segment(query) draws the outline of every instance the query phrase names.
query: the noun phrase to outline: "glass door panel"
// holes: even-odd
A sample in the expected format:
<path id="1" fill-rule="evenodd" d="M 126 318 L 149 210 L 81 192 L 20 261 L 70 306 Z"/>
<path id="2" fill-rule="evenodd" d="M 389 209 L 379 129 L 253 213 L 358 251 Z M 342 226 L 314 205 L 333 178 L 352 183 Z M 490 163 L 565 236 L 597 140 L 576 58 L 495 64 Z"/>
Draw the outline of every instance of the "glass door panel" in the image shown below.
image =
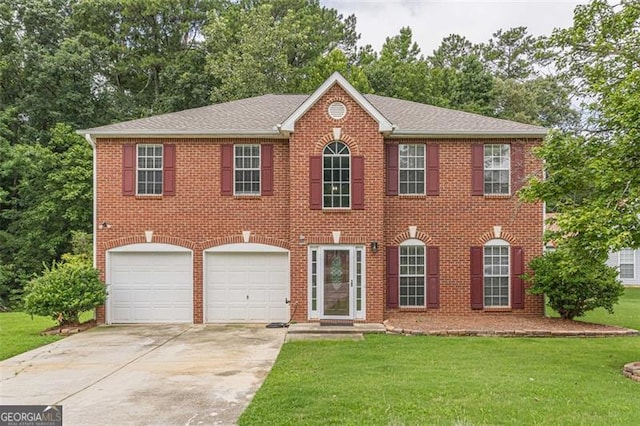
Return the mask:
<path id="1" fill-rule="evenodd" d="M 323 307 L 325 316 L 331 316 L 350 317 L 351 313 L 351 287 L 350 266 L 351 250 L 347 249 L 335 250 L 324 249 L 324 260 L 323 283 L 324 296 Z"/>

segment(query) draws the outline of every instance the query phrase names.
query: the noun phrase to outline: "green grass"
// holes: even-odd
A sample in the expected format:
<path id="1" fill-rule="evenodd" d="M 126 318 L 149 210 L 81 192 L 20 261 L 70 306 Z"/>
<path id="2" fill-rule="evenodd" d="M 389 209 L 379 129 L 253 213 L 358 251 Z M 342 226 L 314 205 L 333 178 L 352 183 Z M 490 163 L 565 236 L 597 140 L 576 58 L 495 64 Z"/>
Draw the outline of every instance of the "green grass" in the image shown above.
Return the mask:
<path id="1" fill-rule="evenodd" d="M 40 332 L 56 325 L 55 321 L 47 317 L 34 316 L 33 318 L 28 314 L 20 312 L 4 312 L 0 314 L 0 361 L 61 339 L 62 337 L 57 335 L 47 336 L 41 336 Z M 87 321 L 93 318 L 93 312 L 85 312 L 80 317 L 81 321 Z"/>
<path id="2" fill-rule="evenodd" d="M 614 314 L 609 314 L 605 309 L 597 309 L 588 313 L 583 317 L 577 319 L 579 320 L 594 323 L 606 324 L 620 326 L 640 330 L 640 288 L 626 288 L 625 293 L 620 299 L 619 303 L 614 308 Z"/>
<path id="3" fill-rule="evenodd" d="M 40 332 L 57 324 L 51 318 L 35 316 L 32 319 L 30 315 L 20 312 L 5 312 L 0 314 L 0 341 L 2 342 L 0 346 L 0 361 L 60 339 L 62 337 L 56 336 L 40 336 Z"/>
<path id="4" fill-rule="evenodd" d="M 241 425 L 265 424 L 340 425 L 410 425 L 433 424 L 457 425 L 512 424 L 586 425 L 638 424 L 637 400 L 640 393 L 640 384 L 623 377 L 621 373 L 624 363 L 640 360 L 640 337 L 593 338 L 459 338 L 411 336 L 372 335 L 359 342 L 329 341 L 290 342 L 285 344 L 271 373 L 240 420 Z M 640 289 L 628 289 L 613 315 L 600 312 L 589 313 L 583 320 L 639 328 Z"/>

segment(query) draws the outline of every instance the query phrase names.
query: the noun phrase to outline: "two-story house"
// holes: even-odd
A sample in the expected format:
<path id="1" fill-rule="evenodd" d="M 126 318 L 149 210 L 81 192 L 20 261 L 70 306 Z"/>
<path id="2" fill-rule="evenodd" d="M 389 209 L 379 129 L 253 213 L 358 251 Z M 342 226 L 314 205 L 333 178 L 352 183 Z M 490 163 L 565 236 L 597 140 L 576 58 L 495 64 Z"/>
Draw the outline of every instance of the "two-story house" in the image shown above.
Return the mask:
<path id="1" fill-rule="evenodd" d="M 311 95 L 267 95 L 79 131 L 93 145 L 95 176 L 95 260 L 108 286 L 109 298 L 97 319 L 111 323 L 174 322 L 251 322 L 340 320 L 379 322 L 391 314 L 474 315 L 499 312 L 505 315 L 543 315 L 543 297 L 528 294 L 521 276 L 530 258 L 542 254 L 543 205 L 521 203 L 515 194 L 527 176 L 541 171 L 541 162 L 530 153 L 546 134 L 544 128 L 386 97 L 361 94 L 336 72 Z"/>

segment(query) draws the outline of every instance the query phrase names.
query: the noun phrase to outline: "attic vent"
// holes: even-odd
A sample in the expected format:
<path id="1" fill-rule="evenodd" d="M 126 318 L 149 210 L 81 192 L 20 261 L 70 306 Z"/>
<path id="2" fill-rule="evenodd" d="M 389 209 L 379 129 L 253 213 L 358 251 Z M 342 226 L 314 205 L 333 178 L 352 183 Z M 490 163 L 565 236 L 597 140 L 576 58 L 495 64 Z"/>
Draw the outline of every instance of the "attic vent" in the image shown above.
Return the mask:
<path id="1" fill-rule="evenodd" d="M 341 119 L 346 115 L 347 111 L 346 106 L 341 102 L 334 102 L 329 105 L 328 110 L 329 116 L 334 119 L 337 120 Z"/>

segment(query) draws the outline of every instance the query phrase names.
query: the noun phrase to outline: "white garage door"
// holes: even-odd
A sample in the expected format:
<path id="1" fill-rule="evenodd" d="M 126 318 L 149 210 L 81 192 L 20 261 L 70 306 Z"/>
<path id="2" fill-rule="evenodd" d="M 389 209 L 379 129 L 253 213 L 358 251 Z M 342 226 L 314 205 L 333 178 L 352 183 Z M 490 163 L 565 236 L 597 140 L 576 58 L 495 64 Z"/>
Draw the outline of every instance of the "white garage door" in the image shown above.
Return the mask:
<path id="1" fill-rule="evenodd" d="M 205 254 L 206 306 L 206 322 L 285 322 L 289 320 L 289 309 L 284 300 L 289 297 L 289 265 L 288 252 L 246 252 L 232 253 L 217 252 Z"/>
<path id="2" fill-rule="evenodd" d="M 149 323 L 172 322 L 193 322 L 192 297 L 192 258 L 190 252 L 116 252 L 109 254 L 109 268 L 110 272 L 109 301 L 108 306 L 110 310 L 108 318 L 111 323 Z"/>

